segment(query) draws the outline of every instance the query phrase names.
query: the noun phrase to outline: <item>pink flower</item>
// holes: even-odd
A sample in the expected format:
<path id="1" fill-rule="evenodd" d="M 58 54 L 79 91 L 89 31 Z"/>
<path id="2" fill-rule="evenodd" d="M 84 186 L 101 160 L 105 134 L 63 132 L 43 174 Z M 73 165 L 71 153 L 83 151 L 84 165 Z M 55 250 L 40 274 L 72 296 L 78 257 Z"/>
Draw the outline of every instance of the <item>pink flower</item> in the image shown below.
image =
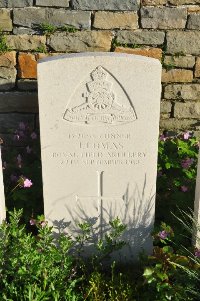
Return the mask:
<path id="1" fill-rule="evenodd" d="M 167 138 L 166 138 L 164 134 L 163 133 L 160 137 L 161 142 L 162 141 L 166 141 Z"/>
<path id="2" fill-rule="evenodd" d="M 188 140 L 191 136 L 190 132 L 186 132 L 184 133 L 183 134 L 183 138 L 186 140 Z"/>
<path id="3" fill-rule="evenodd" d="M 34 219 L 30 219 L 30 221 L 29 221 L 31 226 L 36 225 L 36 220 Z"/>
<path id="4" fill-rule="evenodd" d="M 7 168 L 7 164 L 5 160 L 2 165 L 3 169 L 5 170 Z"/>
<path id="5" fill-rule="evenodd" d="M 181 163 L 182 168 L 187 169 L 193 164 L 194 160 L 193 158 L 189 158 L 182 160 Z"/>
<path id="6" fill-rule="evenodd" d="M 24 188 L 30 188 L 33 184 L 31 180 L 27 179 L 25 179 L 23 184 Z"/>
<path id="7" fill-rule="evenodd" d="M 188 191 L 188 187 L 183 185 L 182 187 L 181 185 L 181 191 L 183 192 L 187 192 Z"/>
<path id="8" fill-rule="evenodd" d="M 32 151 L 32 150 L 28 145 L 26 148 L 26 151 L 29 155 Z"/>
<path id="9" fill-rule="evenodd" d="M 20 122 L 19 125 L 19 129 L 23 131 L 23 129 L 24 131 L 26 127 L 24 123 L 24 122 Z"/>
<path id="10" fill-rule="evenodd" d="M 158 234 L 159 238 L 163 240 L 167 238 L 169 234 L 169 233 L 164 230 L 162 232 L 161 230 Z"/>
<path id="11" fill-rule="evenodd" d="M 46 221 L 42 221 L 40 224 L 43 229 L 47 224 L 47 222 Z"/>
<path id="12" fill-rule="evenodd" d="M 34 131 L 31 135 L 31 137 L 33 140 L 37 139 L 37 135 Z"/>

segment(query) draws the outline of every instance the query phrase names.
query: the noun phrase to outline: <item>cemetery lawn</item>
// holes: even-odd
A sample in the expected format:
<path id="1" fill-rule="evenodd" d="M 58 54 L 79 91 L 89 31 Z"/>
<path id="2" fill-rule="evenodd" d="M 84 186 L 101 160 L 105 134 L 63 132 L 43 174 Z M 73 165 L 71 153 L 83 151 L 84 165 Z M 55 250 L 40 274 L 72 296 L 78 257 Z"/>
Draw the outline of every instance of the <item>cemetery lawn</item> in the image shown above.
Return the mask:
<path id="1" fill-rule="evenodd" d="M 4 169 L 6 188 L 6 201 L 7 207 L 10 212 L 7 217 L 7 222 L 3 222 L 0 228 L 0 300 L 26 301 L 63 300 L 76 301 L 80 300 L 101 301 L 135 301 L 200 300 L 200 250 L 192 246 L 191 238 L 193 220 L 191 214 L 193 209 L 196 174 L 196 169 L 199 147 L 197 139 L 190 133 L 185 133 L 171 137 L 166 134 L 161 136 L 159 142 L 155 229 L 152 234 L 154 242 L 154 251 L 151 257 L 141 252 L 139 262 L 135 263 L 121 264 L 108 258 L 115 250 L 123 249 L 125 242 L 120 238 L 126 226 L 117 218 L 110 222 L 110 228 L 103 240 L 99 240 L 95 248 L 96 252 L 88 258 L 83 256 L 84 249 L 91 237 L 92 225 L 85 223 L 79 224 L 80 234 L 75 240 L 67 235 L 60 234 L 56 238 L 52 233 L 53 229 L 49 227 L 43 216 L 41 177 L 41 163 L 38 155 L 39 143 L 36 138 L 37 134 L 30 133 L 34 139 L 30 138 L 29 145 L 32 155 L 28 157 L 27 148 L 21 158 L 15 153 L 10 153 L 3 151 L 4 158 L 3 162 L 10 162 Z M 17 169 L 14 159 L 18 156 L 18 165 L 22 164 Z"/>

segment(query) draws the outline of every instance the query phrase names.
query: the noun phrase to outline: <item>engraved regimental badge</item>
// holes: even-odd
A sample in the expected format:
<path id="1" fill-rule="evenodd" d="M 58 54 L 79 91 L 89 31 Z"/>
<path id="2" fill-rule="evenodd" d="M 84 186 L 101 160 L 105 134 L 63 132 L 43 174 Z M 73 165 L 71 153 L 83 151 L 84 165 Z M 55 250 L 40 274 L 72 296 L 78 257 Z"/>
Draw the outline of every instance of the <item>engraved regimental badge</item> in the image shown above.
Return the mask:
<path id="1" fill-rule="evenodd" d="M 64 119 L 70 122 L 87 125 L 96 124 L 102 125 L 107 124 L 115 125 L 129 123 L 135 121 L 137 118 L 134 108 L 131 103 L 129 98 L 123 88 L 111 74 L 106 71 L 102 66 L 98 66 L 95 70 L 92 71 L 91 76 L 92 81 L 86 83 L 86 92 L 82 94 L 86 101 L 75 106 L 67 109 L 64 115 Z M 119 93 L 113 93 L 113 86 L 115 86 Z M 121 102 L 116 95 L 120 96 L 119 95 L 120 93 Z"/>

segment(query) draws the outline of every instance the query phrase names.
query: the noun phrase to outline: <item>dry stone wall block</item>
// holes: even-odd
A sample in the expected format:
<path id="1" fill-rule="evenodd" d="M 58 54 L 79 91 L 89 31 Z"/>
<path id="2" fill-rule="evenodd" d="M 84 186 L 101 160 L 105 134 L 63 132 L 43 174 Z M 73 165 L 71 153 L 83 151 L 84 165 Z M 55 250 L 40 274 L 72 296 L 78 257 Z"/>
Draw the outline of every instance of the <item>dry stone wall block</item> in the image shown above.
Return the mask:
<path id="1" fill-rule="evenodd" d="M 41 36 L 33 35 L 34 36 L 28 35 L 21 35 L 17 36 L 13 35 L 8 35 L 10 36 L 7 36 L 7 45 L 13 49 L 25 51 L 35 50 L 40 47 L 45 48 L 46 42 L 46 38 L 45 36 Z"/>
<path id="2" fill-rule="evenodd" d="M 5 128 L 13 129 L 17 127 L 12 127 L 13 123 L 12 120 L 12 116 L 16 117 L 18 121 L 19 122 L 23 120 L 23 115 L 19 113 L 19 117 L 18 119 L 18 114 L 12 114 L 12 112 L 27 113 L 25 112 L 33 113 L 37 113 L 38 111 L 38 100 L 37 93 L 22 92 L 16 91 L 18 92 L 0 92 L 0 111 L 6 113 L 11 112 L 8 114 L 1 114 L 0 113 L 2 124 L 5 120 L 6 124 Z M 33 124 L 33 116 L 35 115 L 28 115 L 30 118 L 30 124 Z M 1 131 L 3 131 L 3 130 L 0 125 Z M 29 123 L 28 119 L 26 119 L 28 123 L 29 125 Z M 6 118 L 8 118 L 8 121 L 6 121 Z M 9 122 L 11 122 L 11 123 L 9 127 Z M 4 117 L 2 116 L 5 115 Z"/>
<path id="3" fill-rule="evenodd" d="M 147 5 L 152 6 L 163 5 L 167 4 L 167 0 L 141 0 L 141 4 L 145 6 L 149 6 Z"/>
<path id="4" fill-rule="evenodd" d="M 165 87 L 164 96 L 164 98 L 169 99 L 190 100 L 200 100 L 200 84 L 184 84 L 186 85 L 180 84 L 170 84 Z"/>
<path id="5" fill-rule="evenodd" d="M 198 57 L 196 61 L 195 70 L 195 77 L 200 77 L 200 57 Z"/>
<path id="6" fill-rule="evenodd" d="M 16 75 L 17 73 L 15 68 L 13 67 L 10 68 L 6 67 L 0 67 L 0 91 L 1 91 L 9 90 L 15 87 Z"/>
<path id="7" fill-rule="evenodd" d="M 174 117 L 177 118 L 188 118 L 193 119 L 193 118 L 197 119 L 200 118 L 200 101 L 198 102 L 191 102 L 189 101 L 185 103 L 179 102 L 175 103 L 174 112 Z"/>
<path id="8" fill-rule="evenodd" d="M 167 53 L 171 53 L 173 54 L 180 53 L 187 54 L 200 55 L 200 32 L 196 31 L 169 31 L 167 34 Z"/>
<path id="9" fill-rule="evenodd" d="M 200 2 L 200 0 L 169 0 L 169 3 L 176 6 L 182 5 L 193 4 L 199 4 Z"/>
<path id="10" fill-rule="evenodd" d="M 9 7 L 7 8 L 21 7 L 32 6 L 33 4 L 33 0 L 0 0 L 0 7 Z"/>
<path id="11" fill-rule="evenodd" d="M 12 31 L 12 21 L 10 13 L 10 10 L 6 9 L 0 9 L 0 29 L 4 31 Z"/>
<path id="12" fill-rule="evenodd" d="M 114 12 L 116 13 L 110 12 L 96 12 L 95 14 L 93 26 L 94 28 L 105 29 L 137 29 L 138 27 L 138 16 L 136 12 Z"/>
<path id="13" fill-rule="evenodd" d="M 139 6 L 140 0 L 72 0 L 72 5 L 73 9 L 82 10 L 119 10 L 117 11 L 123 10 L 127 11 L 132 10 L 137 10 Z"/>
<path id="14" fill-rule="evenodd" d="M 0 67 L 5 67 L 10 68 L 15 66 L 16 64 L 16 52 L 14 51 L 10 51 L 12 52 L 8 52 L 6 53 L 0 54 Z"/>
<path id="15" fill-rule="evenodd" d="M 170 56 L 166 55 L 164 58 L 164 64 L 168 65 L 170 68 L 170 66 L 173 67 L 190 68 L 193 68 L 195 64 L 195 57 L 193 56 Z"/>
<path id="16" fill-rule="evenodd" d="M 91 13 L 89 12 L 77 11 L 70 11 L 63 9 L 45 8 L 31 7 L 27 7 L 29 8 L 19 9 L 14 9 L 14 13 L 13 11 L 14 16 L 13 21 L 15 25 L 17 25 L 34 28 L 39 27 L 44 23 L 59 26 L 69 25 L 78 28 L 86 29 L 91 27 Z"/>
<path id="17" fill-rule="evenodd" d="M 125 47 L 116 47 L 115 50 L 115 52 L 119 52 L 123 53 L 139 55 L 143 56 L 150 57 L 161 60 L 162 56 L 162 49 L 158 48 L 134 48 L 136 49 Z"/>
<path id="18" fill-rule="evenodd" d="M 190 29 L 196 30 L 200 30 L 200 13 L 198 14 L 190 14 L 188 18 L 187 28 Z"/>
<path id="19" fill-rule="evenodd" d="M 192 82 L 193 80 L 193 72 L 189 70 L 179 69 L 174 69 L 167 71 L 168 70 L 163 70 L 162 75 L 162 82 L 178 82 L 182 83 L 187 82 Z"/>
<path id="20" fill-rule="evenodd" d="M 49 7 L 53 6 L 54 7 L 69 7 L 69 0 L 36 0 L 36 5 L 39 6 L 45 6 Z"/>
<path id="21" fill-rule="evenodd" d="M 20 78 L 24 78 L 31 79 L 29 78 L 36 79 L 37 77 L 37 62 L 34 54 L 26 53 L 20 53 L 18 59 L 19 65 L 18 74 Z"/>
<path id="22" fill-rule="evenodd" d="M 49 41 L 49 45 L 53 50 L 61 52 L 74 52 L 95 51 L 109 51 L 111 47 L 112 35 L 112 33 L 108 31 L 81 31 L 83 32 L 69 33 L 63 33 L 55 34 L 51 36 Z"/>
<path id="23" fill-rule="evenodd" d="M 165 33 L 161 31 L 153 31 L 143 30 L 139 30 L 131 31 L 125 30 L 123 31 L 119 31 L 117 34 L 117 42 L 123 44 L 130 44 L 149 45 L 160 45 L 164 43 Z"/>
<path id="24" fill-rule="evenodd" d="M 159 8 L 149 7 L 145 7 L 141 9 L 141 23 L 143 28 L 156 29 L 164 29 L 185 28 L 187 17 L 187 9 L 185 8 L 171 8 L 167 7 Z"/>

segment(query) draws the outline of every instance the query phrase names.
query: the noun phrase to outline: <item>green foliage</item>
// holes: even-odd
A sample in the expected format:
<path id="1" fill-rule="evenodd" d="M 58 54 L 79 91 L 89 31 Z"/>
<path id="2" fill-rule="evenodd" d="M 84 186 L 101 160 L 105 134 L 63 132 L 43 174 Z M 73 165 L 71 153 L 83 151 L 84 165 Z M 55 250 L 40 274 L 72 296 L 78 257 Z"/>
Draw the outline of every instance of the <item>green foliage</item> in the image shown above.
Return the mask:
<path id="1" fill-rule="evenodd" d="M 47 50 L 45 45 L 43 45 L 35 49 L 35 52 L 40 53 L 47 53 Z"/>
<path id="2" fill-rule="evenodd" d="M 2 148 L 2 155 L 4 170 L 4 181 L 6 202 L 6 206 L 9 211 L 13 210 L 14 208 L 19 209 L 23 208 L 23 217 L 25 222 L 28 222 L 31 216 L 36 216 L 43 213 L 43 206 L 42 183 L 41 169 L 40 150 L 40 143 L 39 139 L 38 134 L 31 129 L 27 124 L 20 122 L 18 128 L 11 132 L 14 142 L 19 146 L 10 148 L 6 147 L 6 140 Z M 22 178 L 31 180 L 33 184 L 30 188 L 25 188 L 20 180 Z"/>
<path id="3" fill-rule="evenodd" d="M 11 51 L 11 49 L 7 44 L 6 37 L 0 29 L 0 54 L 4 53 L 8 51 Z"/>
<path id="4" fill-rule="evenodd" d="M 75 26 L 71 25 L 57 26 L 47 23 L 43 23 L 39 25 L 39 30 L 41 30 L 43 34 L 48 35 L 50 35 L 56 32 L 57 31 L 62 31 L 72 33 L 76 32 L 78 30 Z"/>
<path id="5" fill-rule="evenodd" d="M 166 136 L 162 135 L 159 142 L 158 159 L 157 197 L 156 202 L 156 223 L 159 225 L 162 220 L 173 226 L 174 231 L 180 233 L 180 229 L 178 221 L 172 216 L 171 212 L 178 216 L 180 213 L 179 209 L 186 211 L 193 208 L 195 184 L 196 180 L 196 169 L 199 146 L 196 138 L 189 133 L 186 133 L 175 136 Z M 179 235 L 177 238 L 180 242 L 184 240 L 183 236 Z M 182 233 L 184 235 L 184 228 Z"/>

